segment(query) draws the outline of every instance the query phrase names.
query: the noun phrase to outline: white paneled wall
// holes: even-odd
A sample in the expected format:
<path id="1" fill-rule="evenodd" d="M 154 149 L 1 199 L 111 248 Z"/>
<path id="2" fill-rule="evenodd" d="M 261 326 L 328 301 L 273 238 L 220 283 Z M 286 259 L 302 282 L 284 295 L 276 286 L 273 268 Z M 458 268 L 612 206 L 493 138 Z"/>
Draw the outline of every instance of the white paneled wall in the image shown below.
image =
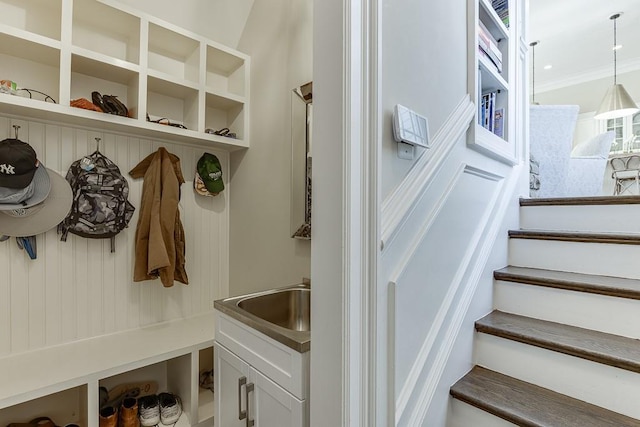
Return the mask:
<path id="1" fill-rule="evenodd" d="M 86 239 L 70 234 L 66 242 L 61 242 L 54 229 L 37 236 L 37 260 L 31 260 L 26 253 L 18 248 L 14 238 L 0 244 L 0 356 L 140 327 L 173 319 L 187 317 L 212 310 L 214 300 L 228 295 L 228 247 L 229 153 L 173 142 L 149 140 L 93 129 L 65 126 L 50 122 L 30 121 L 0 115 L 0 139 L 14 136 L 12 125 L 20 125 L 19 138 L 31 144 L 44 164 L 64 176 L 73 161 L 96 150 L 95 136 L 102 138 L 100 151 L 115 162 L 130 182 L 129 200 L 137 208 L 128 228 L 116 236 L 116 253 L 110 253 L 109 240 Z M 172 288 L 164 288 L 159 280 L 133 283 L 132 268 L 134 257 L 134 240 L 143 181 L 130 179 L 128 172 L 141 160 L 161 146 L 179 157 L 186 182 L 181 188 L 180 212 L 186 235 L 186 268 L 190 283 L 186 286 L 176 281 Z M 192 185 L 195 165 L 204 150 L 216 154 L 222 163 L 226 190 L 214 199 L 195 195 Z"/>

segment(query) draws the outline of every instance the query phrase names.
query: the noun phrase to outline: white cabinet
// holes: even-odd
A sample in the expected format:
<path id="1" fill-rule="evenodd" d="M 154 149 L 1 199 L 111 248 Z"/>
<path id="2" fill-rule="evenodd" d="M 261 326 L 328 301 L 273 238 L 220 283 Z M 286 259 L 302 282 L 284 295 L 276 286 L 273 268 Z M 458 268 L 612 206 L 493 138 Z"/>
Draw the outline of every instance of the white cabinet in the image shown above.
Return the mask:
<path id="1" fill-rule="evenodd" d="M 215 360 L 217 416 L 215 422 L 215 426 L 226 427 L 244 426 L 269 427 L 303 427 L 309 424 L 306 419 L 306 401 L 298 399 L 217 342 L 214 345 Z"/>
<path id="2" fill-rule="evenodd" d="M 231 151 L 249 147 L 248 130 L 250 58 L 242 53 L 111 0 L 0 0 L 0 80 L 13 80 L 21 87 L 35 90 L 30 98 L 28 92 L 21 91 L 16 95 L 0 93 L 0 107 L 5 113 L 120 131 L 145 137 L 172 138 Z M 129 109 L 129 117 L 125 117 L 72 107 L 70 101 L 81 98 L 91 100 L 92 91 L 115 96 Z M 236 138 L 209 133 L 226 127 Z M 41 92 L 47 94 L 58 103 L 47 102 Z M 166 126 L 167 121 L 177 126 Z"/>

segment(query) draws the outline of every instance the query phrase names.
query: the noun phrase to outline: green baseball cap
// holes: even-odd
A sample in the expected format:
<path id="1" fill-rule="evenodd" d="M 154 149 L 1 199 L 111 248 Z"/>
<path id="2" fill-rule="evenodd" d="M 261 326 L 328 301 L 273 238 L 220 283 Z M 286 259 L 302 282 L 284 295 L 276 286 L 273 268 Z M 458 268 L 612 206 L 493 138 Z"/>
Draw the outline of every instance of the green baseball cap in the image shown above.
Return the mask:
<path id="1" fill-rule="evenodd" d="M 219 160 L 215 155 L 205 152 L 200 158 L 197 163 L 196 171 L 194 181 L 194 188 L 197 193 L 204 196 L 214 196 L 224 190 L 224 184 L 222 176 L 222 168 Z"/>

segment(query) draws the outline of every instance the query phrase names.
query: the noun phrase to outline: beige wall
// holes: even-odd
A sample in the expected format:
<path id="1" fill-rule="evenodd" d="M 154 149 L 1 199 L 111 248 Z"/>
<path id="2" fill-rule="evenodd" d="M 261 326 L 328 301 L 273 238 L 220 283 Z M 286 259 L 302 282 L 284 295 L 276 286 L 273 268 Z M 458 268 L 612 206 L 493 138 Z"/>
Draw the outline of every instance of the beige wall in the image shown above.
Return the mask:
<path id="1" fill-rule="evenodd" d="M 105 0 L 114 3 L 118 2 L 144 12 L 205 37 L 231 47 L 236 48 L 244 27 L 245 22 L 255 0 L 193 0 L 178 2 L 171 0 Z"/>
<path id="2" fill-rule="evenodd" d="M 139 9 L 172 23 L 239 50 L 251 56 L 251 72 L 250 149 L 233 153 L 228 175 L 230 195 L 230 262 L 229 293 L 233 295 L 301 282 L 302 278 L 310 276 L 310 242 L 290 238 L 290 117 L 291 89 L 312 79 L 312 0 L 195 0 L 176 7 L 175 2 L 168 0 L 118 0 L 124 4 Z"/>
<path id="3" fill-rule="evenodd" d="M 291 89 L 312 79 L 312 23 L 312 0 L 257 0 L 254 4 L 237 48 L 251 56 L 251 149 L 233 153 L 231 157 L 231 176 L 232 196 L 230 202 L 230 294 L 234 295 L 302 282 L 302 278 L 310 276 L 310 242 L 290 238 L 290 193 Z"/>

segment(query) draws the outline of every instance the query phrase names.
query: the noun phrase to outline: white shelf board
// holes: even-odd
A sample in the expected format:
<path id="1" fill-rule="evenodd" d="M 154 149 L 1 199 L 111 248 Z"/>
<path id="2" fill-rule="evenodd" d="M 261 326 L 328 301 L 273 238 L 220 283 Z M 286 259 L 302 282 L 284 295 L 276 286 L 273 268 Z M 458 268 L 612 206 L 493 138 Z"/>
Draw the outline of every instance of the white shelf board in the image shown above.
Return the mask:
<path id="1" fill-rule="evenodd" d="M 482 73 L 482 91 L 495 90 L 503 90 L 508 91 L 508 84 L 504 78 L 498 72 L 496 68 L 490 60 L 482 56 L 478 55 L 478 64 L 481 69 Z"/>
<path id="2" fill-rule="evenodd" d="M 236 108 L 244 106 L 244 97 L 242 97 L 228 93 L 221 95 L 214 91 L 210 92 L 208 91 L 206 95 L 206 106 L 210 108 L 214 108 L 224 110 L 228 110 L 232 108 Z"/>
<path id="3" fill-rule="evenodd" d="M 146 122 L 145 120 L 124 117 L 66 106 L 59 105 L 6 94 L 0 94 L 0 113 L 20 116 L 25 116 L 37 119 L 41 119 L 63 123 L 88 127 L 122 133 L 129 135 L 161 140 L 165 140 L 179 138 L 180 143 L 189 143 L 201 146 L 212 147 L 227 151 L 234 151 L 250 147 L 246 140 L 227 138 L 209 134 Z"/>
<path id="4" fill-rule="evenodd" d="M 82 74 L 100 79 L 118 83 L 129 86 L 134 80 L 137 84 L 139 66 L 95 53 L 86 56 L 76 52 L 77 51 L 85 54 L 90 52 L 80 48 L 74 48 L 74 54 L 72 55 L 71 68 L 72 72 Z"/>
<path id="5" fill-rule="evenodd" d="M 166 425 L 161 422 L 155 427 L 191 427 L 191 423 L 188 416 L 187 415 L 184 411 L 183 407 L 183 411 L 178 420 L 175 424 L 168 424 Z"/>
<path id="6" fill-rule="evenodd" d="M 215 394 L 211 390 L 199 388 L 198 405 L 198 422 L 202 423 L 214 417 L 215 407 Z"/>
<path id="7" fill-rule="evenodd" d="M 185 99 L 191 96 L 197 95 L 198 87 L 195 83 L 182 79 L 178 79 L 168 74 L 159 72 L 155 70 L 148 70 L 148 92 L 154 92 L 180 99 Z"/>
<path id="8" fill-rule="evenodd" d="M 3 37 L 11 36 L 16 42 L 21 41 L 25 43 L 31 42 L 33 44 L 46 46 L 60 50 L 61 48 L 61 43 L 59 40 L 50 38 L 45 36 L 20 29 L 4 24 L 0 24 L 0 34 Z M 29 53 L 27 52 L 21 52 L 21 55 L 16 55 L 23 57 Z M 3 46 L 3 50 L 9 47 L 7 46 Z"/>
<path id="9" fill-rule="evenodd" d="M 195 317 L 164 323 L 120 333 L 82 340 L 56 346 L 14 355 L 0 359 L 0 409 L 8 406 L 81 385 L 89 382 L 159 362 L 213 345 L 215 329 L 213 311 Z"/>
<path id="10" fill-rule="evenodd" d="M 51 66 L 60 67 L 60 43 L 51 39 L 47 39 L 41 36 L 24 39 L 20 38 L 18 34 L 9 34 L 0 32 L 0 54 L 3 54 Z M 37 40 L 38 38 L 43 40 Z"/>
<path id="11" fill-rule="evenodd" d="M 94 61 L 100 66 L 101 64 L 137 73 L 140 73 L 140 65 L 117 58 L 111 57 L 107 55 L 77 46 L 73 46 L 71 51 L 74 56 L 84 58 L 89 61 Z"/>
<path id="12" fill-rule="evenodd" d="M 495 159 L 511 165 L 517 164 L 517 160 L 515 154 L 514 144 L 509 142 L 493 133 L 487 129 L 476 123 L 475 122 L 474 134 L 470 142 L 470 146 L 486 155 Z"/>

